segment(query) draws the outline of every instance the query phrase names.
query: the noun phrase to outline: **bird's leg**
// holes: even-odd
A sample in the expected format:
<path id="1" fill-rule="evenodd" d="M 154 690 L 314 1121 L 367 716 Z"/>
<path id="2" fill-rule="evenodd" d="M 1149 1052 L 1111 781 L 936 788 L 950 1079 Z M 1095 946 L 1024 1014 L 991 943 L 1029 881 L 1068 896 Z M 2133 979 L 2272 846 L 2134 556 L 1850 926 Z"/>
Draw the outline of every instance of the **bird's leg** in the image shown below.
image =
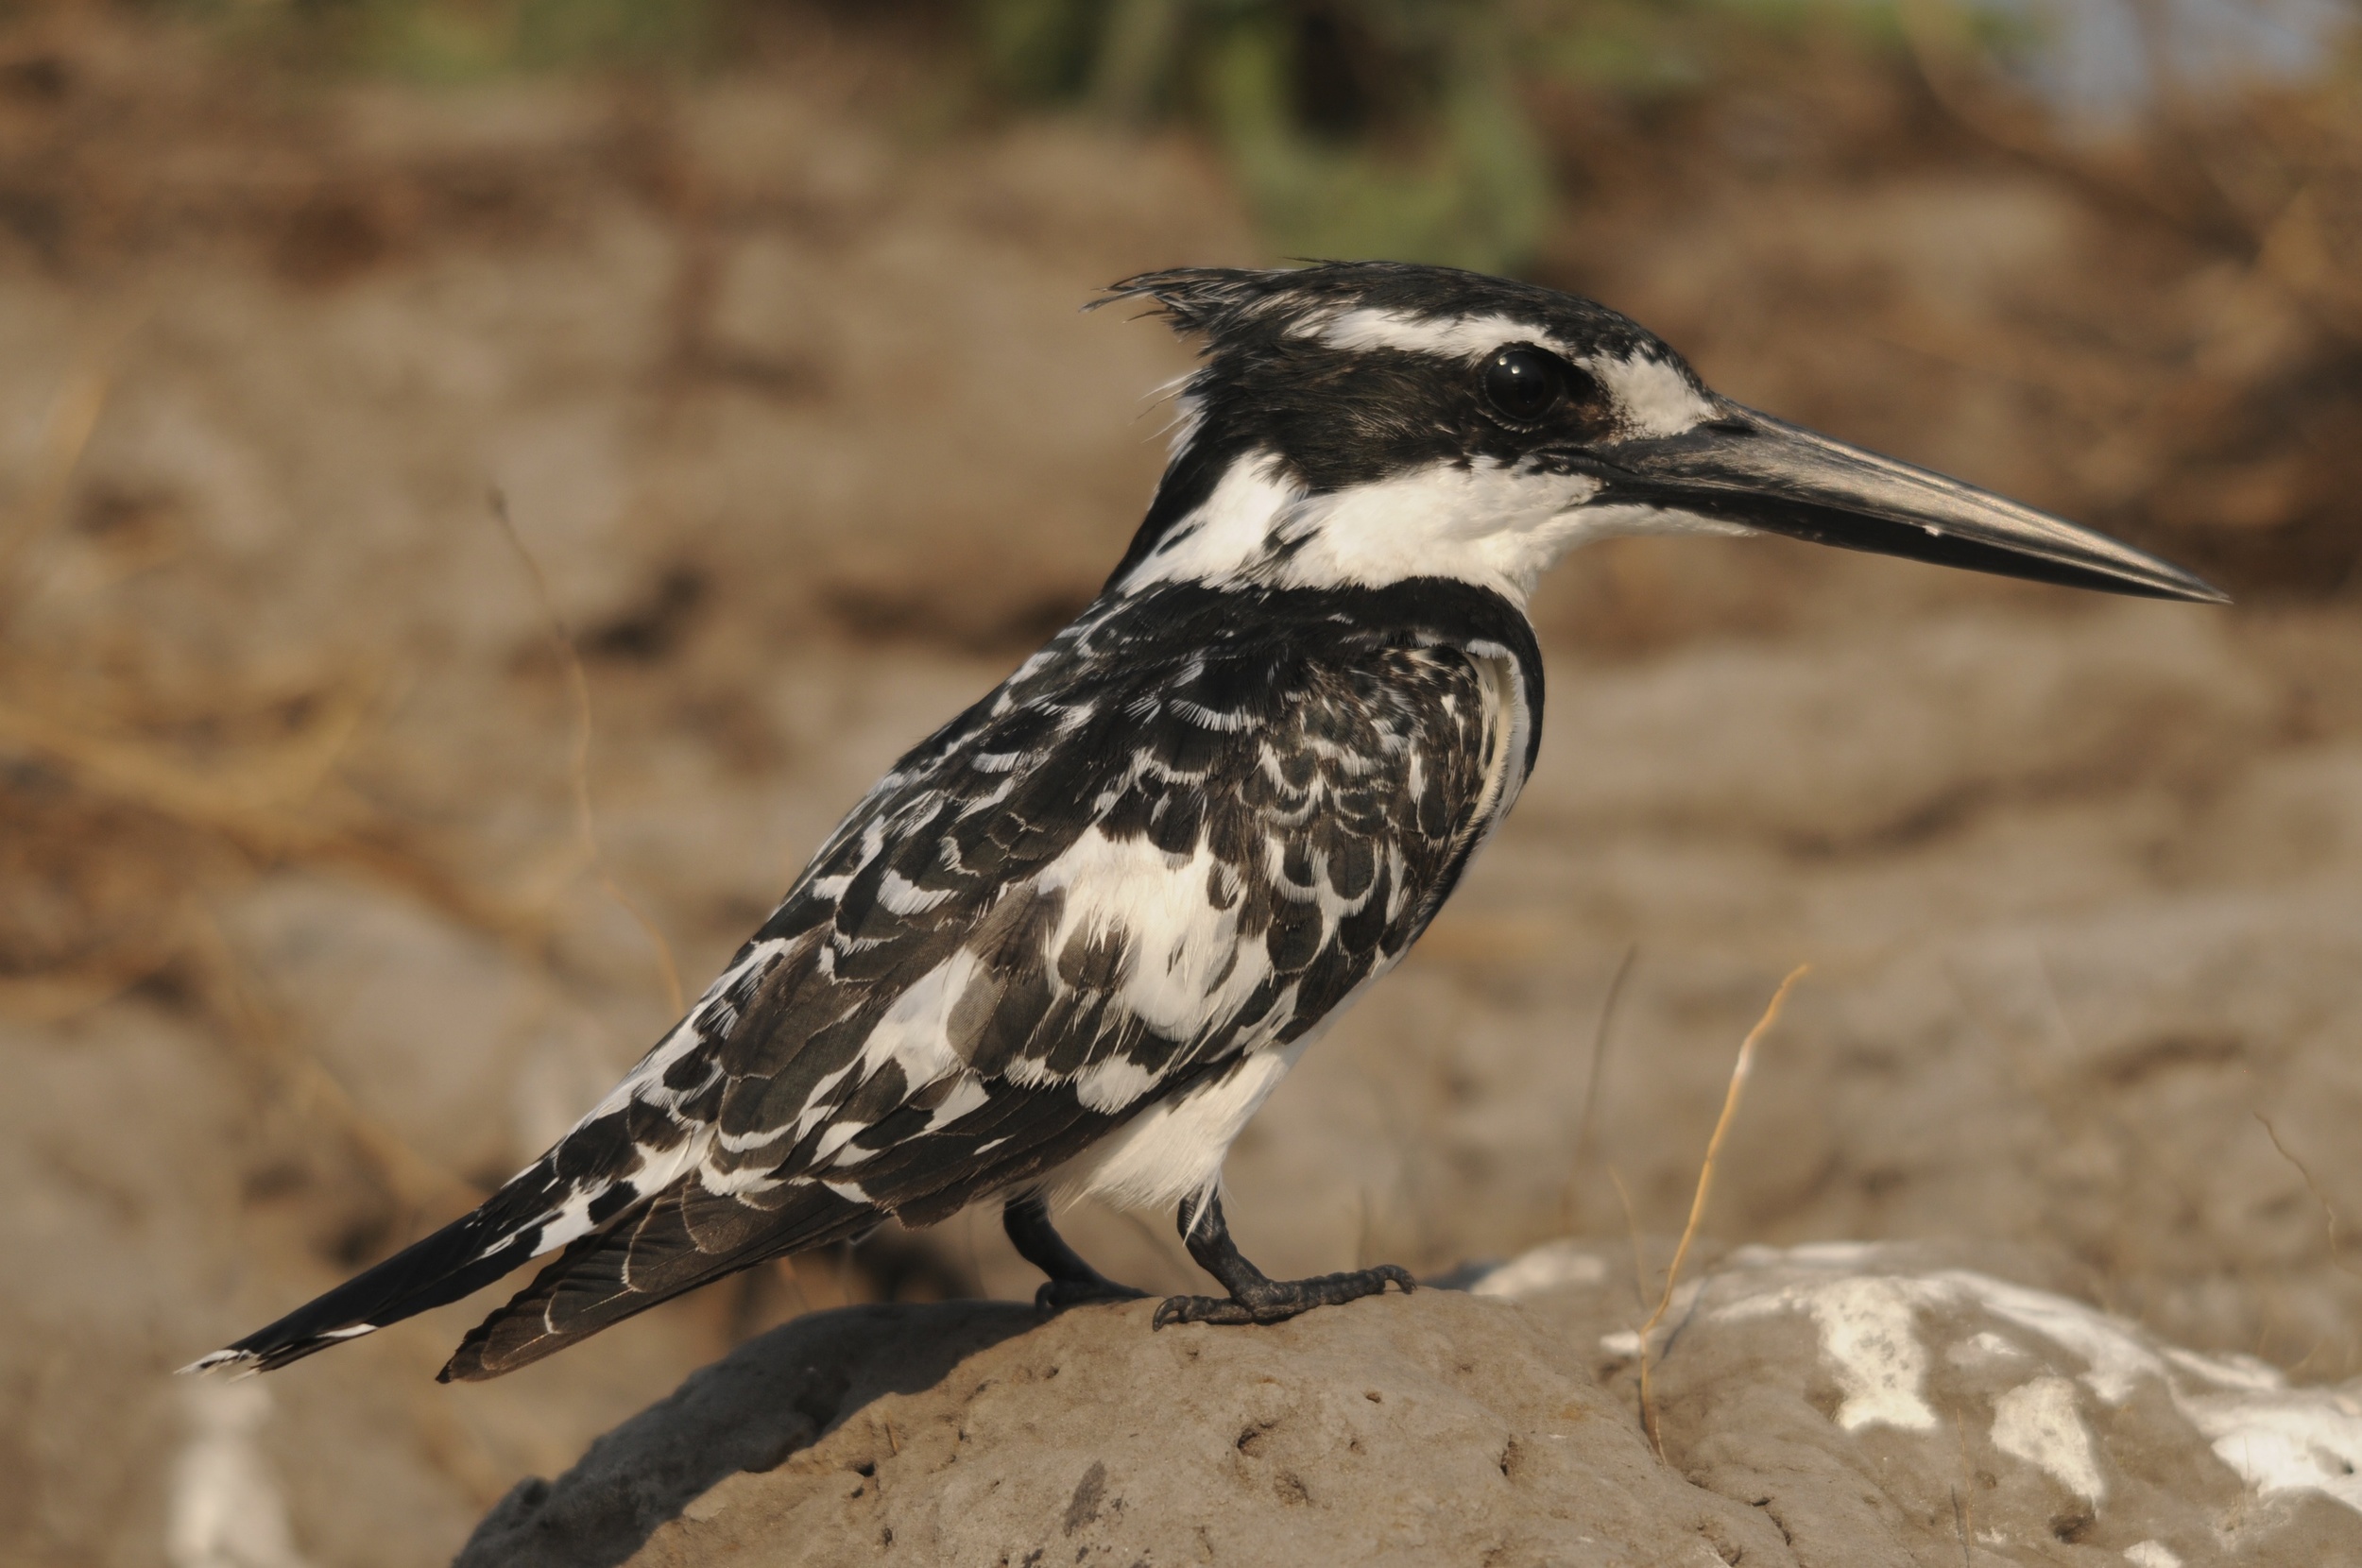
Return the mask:
<path id="1" fill-rule="evenodd" d="M 1229 1235 L 1219 1197 L 1210 1194 L 1202 1201 L 1186 1198 L 1178 1208 L 1178 1228 L 1192 1258 L 1229 1290 L 1229 1297 L 1173 1296 L 1161 1303 L 1152 1321 L 1155 1329 L 1177 1322 L 1241 1323 L 1279 1321 L 1322 1305 L 1337 1304 L 1383 1291 L 1390 1280 L 1407 1293 L 1417 1287 L 1410 1272 L 1395 1264 L 1292 1281 L 1273 1281 L 1242 1256 Z"/>
<path id="2" fill-rule="evenodd" d="M 1085 1303 L 1142 1298 L 1145 1292 L 1105 1278 L 1070 1246 L 1053 1227 L 1044 1197 L 1036 1192 L 1011 1198 L 1003 1205 L 1004 1231 L 1021 1256 L 1049 1276 L 1035 1296 L 1037 1309 L 1046 1315 Z"/>

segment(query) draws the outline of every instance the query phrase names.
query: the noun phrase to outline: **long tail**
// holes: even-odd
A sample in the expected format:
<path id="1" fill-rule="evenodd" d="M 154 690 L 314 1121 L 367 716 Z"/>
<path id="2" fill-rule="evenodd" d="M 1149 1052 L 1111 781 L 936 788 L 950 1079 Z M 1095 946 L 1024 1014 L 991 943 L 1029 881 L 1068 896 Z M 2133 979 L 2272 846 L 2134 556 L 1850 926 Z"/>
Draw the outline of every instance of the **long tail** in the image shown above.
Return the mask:
<path id="1" fill-rule="evenodd" d="M 226 1370 L 241 1374 L 268 1371 L 471 1293 L 566 1237 L 550 1234 L 562 1224 L 568 1187 L 546 1157 L 519 1175 L 474 1210 L 265 1327 L 180 1369 L 184 1373 Z"/>
<path id="2" fill-rule="evenodd" d="M 693 1173 L 650 1197 L 618 1182 L 590 1202 L 544 1158 L 471 1212 L 278 1321 L 181 1369 L 185 1372 L 226 1371 L 236 1376 L 271 1370 L 470 1294 L 561 1243 L 566 1250 L 523 1290 L 471 1332 L 439 1375 L 442 1381 L 486 1379 L 530 1363 L 677 1294 L 771 1257 L 864 1235 L 883 1218 L 881 1208 L 841 1196 L 818 1182 L 794 1183 L 761 1203 L 708 1193 Z"/>
<path id="3" fill-rule="evenodd" d="M 930 1224 L 948 1217 L 978 1195 L 1004 1189 L 1061 1164 L 1122 1120 L 1122 1116 L 1087 1111 L 1070 1095 L 1046 1096 L 1017 1090 L 959 1120 L 957 1133 L 905 1140 L 857 1166 L 860 1185 L 849 1187 L 809 1176 L 741 1195 L 711 1192 L 692 1172 L 603 1230 L 576 1240 L 524 1290 L 470 1333 L 439 1375 L 442 1381 L 488 1379 L 531 1363 L 665 1300 L 764 1260 L 864 1236 L 892 1212 L 908 1224 Z"/>
<path id="4" fill-rule="evenodd" d="M 575 1241 L 522 1292 L 470 1332 L 438 1375 L 440 1381 L 488 1379 L 532 1363 L 668 1299 L 767 1259 L 865 1235 L 884 1218 L 877 1206 L 846 1198 L 816 1182 L 795 1184 L 761 1206 L 705 1191 L 691 1175 L 616 1224 Z"/>
<path id="5" fill-rule="evenodd" d="M 904 1140 L 860 1164 L 858 1185 L 807 1175 L 738 1192 L 711 1192 L 698 1167 L 699 1144 L 661 1109 L 634 1100 L 590 1118 L 477 1209 L 269 1325 L 182 1370 L 265 1372 L 471 1293 L 538 1254 L 566 1249 L 531 1285 L 469 1334 L 440 1375 L 445 1381 L 485 1379 L 523 1366 L 684 1291 L 764 1260 L 865 1235 L 892 1212 L 912 1223 L 933 1223 L 977 1197 L 1033 1178 L 1070 1158 L 1126 1118 L 1124 1113 L 1089 1112 L 1069 1094 L 1013 1089 L 957 1121 L 956 1131 Z"/>

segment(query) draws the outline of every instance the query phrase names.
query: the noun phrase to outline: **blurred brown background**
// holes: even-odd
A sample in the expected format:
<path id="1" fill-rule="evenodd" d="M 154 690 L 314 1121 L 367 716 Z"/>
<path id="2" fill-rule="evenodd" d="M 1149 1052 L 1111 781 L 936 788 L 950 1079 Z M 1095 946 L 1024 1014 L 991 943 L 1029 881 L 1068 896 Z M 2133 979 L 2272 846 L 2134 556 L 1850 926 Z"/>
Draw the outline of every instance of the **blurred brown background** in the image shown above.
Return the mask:
<path id="1" fill-rule="evenodd" d="M 1757 1066 L 1708 1227 L 1722 1241 L 1931 1236 L 2008 1246 L 2086 1295 L 2200 1348 L 2251 1352 L 2315 1380 L 2362 1372 L 2362 94 L 2334 27 L 2295 65 L 2188 46 L 2154 7 L 2129 98 L 2061 96 L 2055 15 L 1659 0 L 1009 0 L 888 6 L 745 0 L 227 0 L 202 7 L 86 2 L 0 9 L 0 1558 L 23 1563 L 226 1564 L 201 1513 L 230 1494 L 263 1520 L 254 1565 L 439 1562 L 490 1503 L 762 1326 L 842 1301 L 1033 1288 L 987 1214 L 710 1288 L 505 1382 L 444 1389 L 430 1375 L 481 1304 L 441 1311 L 220 1400 L 164 1374 L 466 1208 L 593 1100 L 752 927 L 833 820 L 898 751 L 984 690 L 1091 592 L 1136 521 L 1162 455 L 1151 390 L 1190 364 L 1159 326 L 1076 307 L 1133 269 L 1320 254 L 1406 254 L 1524 273 L 1628 310 L 1738 399 L 2097 523 L 2211 573 L 2240 597 L 2232 612 L 2115 602 L 1773 542 L 1626 541 L 1571 558 L 1537 605 L 1552 687 L 1542 767 L 1515 818 L 1412 962 L 1280 1091 L 1230 1164 L 1243 1245 L 1275 1273 L 1392 1258 L 1429 1271 L 1561 1234 L 1625 1235 L 1613 1170 L 1661 1268 L 1740 1035 L 1788 966 L 1816 966 Z M 1073 1234 L 1112 1272 L 1158 1288 L 1193 1279 L 1162 1223 L 1084 1211 Z"/>

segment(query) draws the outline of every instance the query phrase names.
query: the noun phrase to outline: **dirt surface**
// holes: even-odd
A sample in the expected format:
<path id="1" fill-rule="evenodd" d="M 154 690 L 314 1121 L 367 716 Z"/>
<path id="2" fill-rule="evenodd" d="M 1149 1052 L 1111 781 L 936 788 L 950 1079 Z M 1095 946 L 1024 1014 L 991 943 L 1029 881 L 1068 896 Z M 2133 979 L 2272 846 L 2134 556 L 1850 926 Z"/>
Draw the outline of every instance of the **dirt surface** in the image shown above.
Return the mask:
<path id="1" fill-rule="evenodd" d="M 2362 1387 L 2295 1389 L 2252 1358 L 2195 1356 L 2078 1302 L 1981 1270 L 1926 1246 L 1751 1247 L 1683 1285 L 1651 1343 L 1644 1421 L 1635 1317 L 1649 1310 L 1617 1248 L 1557 1242 L 1451 1288 L 1355 1304 L 1259 1332 L 1148 1329 L 1149 1304 L 1075 1311 L 1046 1324 L 1014 1304 L 859 1307 L 810 1316 L 752 1341 L 598 1441 L 564 1477 L 523 1481 L 480 1525 L 454 1568 L 573 1568 L 627 1560 L 644 1568 L 861 1561 L 1291 1564 L 1339 1558 L 1378 1563 L 1893 1565 L 2329 1563 L 2362 1553 L 2353 1460 L 2362 1451 Z"/>
<path id="2" fill-rule="evenodd" d="M 1130 269 L 1260 258 L 1212 162 L 1183 139 L 1115 139 L 1083 122 L 944 118 L 906 56 L 826 26 L 733 73 L 673 83 L 515 81 L 461 91 L 291 81 L 96 9 L 60 9 L 0 29 L 0 1039 L 9 1279 L 0 1288 L 0 1557 L 34 1563 L 215 1563 L 226 1495 L 264 1564 L 443 1560 L 522 1476 L 563 1474 L 590 1441 L 745 1339 L 809 1307 L 1033 1288 L 986 1215 L 714 1287 L 505 1381 L 453 1389 L 428 1379 L 483 1304 L 450 1308 L 272 1378 L 232 1410 L 165 1374 L 468 1206 L 591 1102 L 756 922 L 823 832 L 898 751 L 991 684 L 1095 584 L 1134 524 L 1160 458 L 1151 390 L 1189 364 L 1159 328 L 1075 308 Z M 2362 1289 L 2339 1220 L 2362 1210 L 2362 627 L 2352 594 L 2351 443 L 2321 434 L 2362 387 L 2340 275 L 2306 261 L 2344 231 L 2335 179 L 2244 227 L 2162 179 L 2004 147 L 1897 69 L 1819 67 L 1691 111 L 1549 104 L 1571 196 L 1541 270 L 1660 328 L 1732 395 L 2187 552 L 2244 597 L 2233 612 L 2114 603 L 1772 542 L 1630 542 L 1569 560 L 1537 606 L 1552 685 L 1541 766 L 1515 819 L 1412 961 L 1310 1056 L 1242 1140 L 1228 1170 L 1241 1244 L 1275 1273 L 1390 1258 L 1429 1272 L 1569 1232 L 1669 1255 L 1737 1040 L 1789 966 L 1816 966 L 1760 1057 L 1707 1228 L 1728 1243 L 1891 1238 L 2001 1243 L 2045 1260 L 2045 1280 L 2199 1352 L 2254 1354 L 2305 1384 L 2362 1372 Z M 1166 1224 L 1083 1210 L 1070 1234 L 1108 1271 L 1157 1290 L 1196 1284 Z M 2252 125 L 2335 129 L 2334 114 L 2259 104 Z"/>
<path id="3" fill-rule="evenodd" d="M 1012 1304 L 854 1308 L 849 1321 L 819 1316 L 756 1341 L 602 1443 L 579 1474 L 520 1491 L 484 1524 L 458 1564 L 556 1568 L 614 1560 L 670 1565 L 887 1560 L 898 1552 L 927 1562 L 1216 1562 L 1278 1566 L 1336 1559 L 1374 1562 L 1720 1562 L 1715 1540 L 1776 1563 L 1779 1531 L 1742 1505 L 1700 1492 L 1655 1461 L 1635 1427 L 1539 1323 L 1454 1291 L 1311 1316 L 1264 1335 L 1149 1331 L 1149 1305 L 1072 1314 L 1037 1327 L 1029 1309 Z M 752 1462 L 713 1461 L 710 1435 L 762 1431 L 770 1450 Z M 693 1465 L 706 1485 L 683 1501 L 647 1483 Z M 928 1359 L 998 1339 L 930 1379 Z M 641 1506 L 619 1520 L 618 1491 Z"/>

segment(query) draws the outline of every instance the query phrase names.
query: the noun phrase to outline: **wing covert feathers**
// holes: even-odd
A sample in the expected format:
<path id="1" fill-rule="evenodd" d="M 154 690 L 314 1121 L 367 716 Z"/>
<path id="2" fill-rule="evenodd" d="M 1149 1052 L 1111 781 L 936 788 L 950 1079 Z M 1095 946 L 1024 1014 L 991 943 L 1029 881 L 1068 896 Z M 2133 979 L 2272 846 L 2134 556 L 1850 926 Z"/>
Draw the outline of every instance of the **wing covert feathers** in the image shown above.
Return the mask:
<path id="1" fill-rule="evenodd" d="M 1100 601 L 985 699 L 906 754 L 832 834 L 773 914 L 685 1017 L 566 1138 L 478 1210 L 199 1366 L 267 1368 L 474 1290 L 531 1256 L 565 1248 L 530 1286 L 466 1338 L 445 1377 L 496 1376 L 693 1287 L 771 1257 L 864 1234 L 891 1214 L 920 1224 L 1057 1167 L 1150 1106 L 1304 1036 L 1352 992 L 1398 959 L 1432 917 L 1473 848 L 1515 796 L 1539 734 L 1540 663 L 1523 615 L 1497 596 L 1458 584 L 1412 582 L 1379 590 L 1220 590 L 1177 584 Z"/>

